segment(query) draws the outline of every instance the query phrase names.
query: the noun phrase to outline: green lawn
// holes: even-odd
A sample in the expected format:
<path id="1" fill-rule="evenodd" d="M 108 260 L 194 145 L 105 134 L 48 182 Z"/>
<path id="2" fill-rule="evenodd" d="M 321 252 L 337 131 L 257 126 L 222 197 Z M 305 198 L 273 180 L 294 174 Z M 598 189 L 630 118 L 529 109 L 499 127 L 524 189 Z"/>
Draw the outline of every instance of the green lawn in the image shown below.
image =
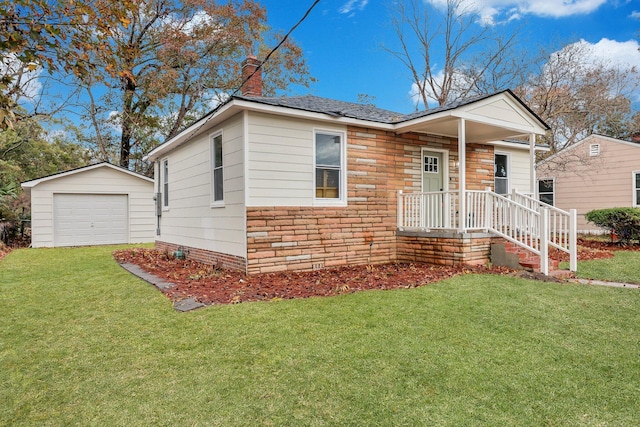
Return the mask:
<path id="1" fill-rule="evenodd" d="M 27 249 L 14 251 L 0 262 L 0 425 L 81 425 L 120 426 L 151 425 L 288 426 L 342 425 L 411 426 L 640 426 L 640 294 L 636 290 L 536 282 L 501 276 L 467 275 L 417 289 L 363 292 L 335 297 L 211 307 L 187 313 L 175 312 L 170 302 L 155 289 L 125 272 L 111 258 L 112 247 L 73 249 Z"/>
<path id="2" fill-rule="evenodd" d="M 640 252 L 634 251 L 616 251 L 613 258 L 580 262 L 578 266 L 577 277 L 587 279 L 605 280 L 608 281 L 634 283 L 640 284 Z M 565 263 L 567 269 L 569 263 Z"/>

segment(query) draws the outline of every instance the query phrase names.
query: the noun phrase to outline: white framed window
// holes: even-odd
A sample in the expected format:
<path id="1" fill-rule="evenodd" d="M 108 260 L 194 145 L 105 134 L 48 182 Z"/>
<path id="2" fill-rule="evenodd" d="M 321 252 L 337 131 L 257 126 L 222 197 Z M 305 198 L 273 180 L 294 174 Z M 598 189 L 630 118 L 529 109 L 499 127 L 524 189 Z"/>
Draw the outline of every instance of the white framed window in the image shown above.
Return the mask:
<path id="1" fill-rule="evenodd" d="M 346 149 L 345 134 L 341 132 L 322 130 L 315 129 L 314 132 L 314 199 L 316 203 L 323 204 L 338 204 L 342 205 L 346 204 Z"/>
<path id="2" fill-rule="evenodd" d="M 508 194 L 510 190 L 509 179 L 510 172 L 510 168 L 509 155 L 505 153 L 500 153 L 496 152 L 494 155 L 494 189 L 495 193 L 500 194 Z"/>
<path id="3" fill-rule="evenodd" d="M 167 209 L 169 206 L 169 161 L 165 158 L 162 162 L 162 169 L 161 173 L 162 185 L 162 203 L 163 209 Z"/>
<path id="4" fill-rule="evenodd" d="M 424 155 L 424 173 L 428 173 L 439 174 L 440 170 L 439 158 L 435 156 Z"/>
<path id="5" fill-rule="evenodd" d="M 221 205 L 224 201 L 224 166 L 223 143 L 223 139 L 222 132 L 219 132 L 211 136 L 211 201 L 212 205 Z"/>
<path id="6" fill-rule="evenodd" d="M 640 171 L 635 171 L 632 173 L 633 181 L 633 205 L 637 207 L 638 206 L 640 206 Z"/>
<path id="7" fill-rule="evenodd" d="M 600 153 L 600 144 L 590 144 L 589 148 L 589 152 L 590 156 L 598 156 Z"/>
<path id="8" fill-rule="evenodd" d="M 555 184 L 555 180 L 552 178 L 547 178 L 545 179 L 538 179 L 538 197 L 540 201 L 549 205 L 554 206 L 555 199 L 554 194 Z"/>

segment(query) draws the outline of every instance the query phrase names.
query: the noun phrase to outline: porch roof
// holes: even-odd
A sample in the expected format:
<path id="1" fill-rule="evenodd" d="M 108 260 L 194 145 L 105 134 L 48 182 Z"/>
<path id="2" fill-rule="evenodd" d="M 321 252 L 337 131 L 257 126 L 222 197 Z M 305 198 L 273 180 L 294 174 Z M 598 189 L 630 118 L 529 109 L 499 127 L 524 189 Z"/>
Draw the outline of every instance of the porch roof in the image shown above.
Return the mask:
<path id="1" fill-rule="evenodd" d="M 466 142 L 485 142 L 531 136 L 531 134 L 542 135 L 549 129 L 548 125 L 531 110 L 515 95 L 509 90 L 495 94 L 479 97 L 455 104 L 416 113 L 407 117 L 403 122 L 397 124 L 396 128 L 399 133 L 411 132 L 426 133 L 454 138 L 458 138 L 459 129 L 458 124 L 460 119 L 465 119 L 466 125 Z"/>

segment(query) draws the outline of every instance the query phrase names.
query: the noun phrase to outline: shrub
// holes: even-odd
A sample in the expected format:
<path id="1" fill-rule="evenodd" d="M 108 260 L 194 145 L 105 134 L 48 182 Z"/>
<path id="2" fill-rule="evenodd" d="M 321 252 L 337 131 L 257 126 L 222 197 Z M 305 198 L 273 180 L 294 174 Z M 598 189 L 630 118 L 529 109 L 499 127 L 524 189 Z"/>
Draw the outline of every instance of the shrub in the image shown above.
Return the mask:
<path id="1" fill-rule="evenodd" d="M 602 228 L 609 230 L 611 233 L 616 235 L 622 244 L 628 244 L 634 241 L 640 241 L 640 209 L 636 208 L 625 207 L 623 208 L 612 208 L 593 210 L 585 214 L 585 218 L 590 222 Z"/>

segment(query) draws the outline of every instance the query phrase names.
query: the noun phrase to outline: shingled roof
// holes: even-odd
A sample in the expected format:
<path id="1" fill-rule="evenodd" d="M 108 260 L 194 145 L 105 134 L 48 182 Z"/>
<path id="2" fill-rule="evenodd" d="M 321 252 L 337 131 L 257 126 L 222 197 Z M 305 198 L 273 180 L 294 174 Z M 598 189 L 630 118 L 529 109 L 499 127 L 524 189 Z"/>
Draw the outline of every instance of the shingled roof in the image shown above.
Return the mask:
<path id="1" fill-rule="evenodd" d="M 378 108 L 372 105 L 360 104 L 319 97 L 311 95 L 303 96 L 281 97 L 255 97 L 237 96 L 233 98 L 270 105 L 295 109 L 312 112 L 328 114 L 332 116 L 352 118 L 382 123 L 394 123 L 400 121 L 404 116 L 403 114 Z"/>
<path id="2" fill-rule="evenodd" d="M 458 108 L 462 106 L 488 98 L 496 94 L 485 94 L 457 101 L 441 106 L 408 114 L 404 114 L 378 108 L 372 105 L 354 103 L 319 97 L 311 95 L 287 97 L 259 97 L 237 96 L 232 98 L 269 105 L 296 109 L 311 112 L 327 114 L 333 116 L 350 118 L 388 124 L 395 124 Z M 525 108 L 529 109 L 526 105 L 522 104 Z"/>
<path id="3" fill-rule="evenodd" d="M 283 109 L 279 112 L 286 115 L 290 114 L 295 115 L 296 110 L 300 112 L 326 115 L 326 119 L 346 119 L 374 123 L 388 129 L 394 128 L 400 129 L 404 132 L 415 131 L 416 126 L 422 126 L 424 122 L 429 122 L 432 117 L 437 120 L 432 122 L 441 127 L 440 132 L 449 132 L 452 118 L 446 113 L 501 94 L 507 94 L 525 109 L 538 121 L 542 128 L 550 128 L 537 115 L 512 92 L 509 89 L 492 94 L 482 95 L 461 100 L 445 105 L 409 114 L 405 114 L 379 108 L 373 105 L 348 102 L 311 95 L 278 97 L 270 97 L 239 95 L 232 96 L 226 101 L 199 119 L 189 127 L 151 151 L 148 156 L 156 155 L 171 146 L 183 144 L 197 134 L 206 130 L 207 123 L 213 123 L 212 118 L 226 119 L 240 110 L 254 108 L 258 110 Z M 509 135 L 495 137 L 501 139 Z M 490 122 L 484 125 L 491 127 Z M 523 129 L 523 134 L 529 132 Z"/>

